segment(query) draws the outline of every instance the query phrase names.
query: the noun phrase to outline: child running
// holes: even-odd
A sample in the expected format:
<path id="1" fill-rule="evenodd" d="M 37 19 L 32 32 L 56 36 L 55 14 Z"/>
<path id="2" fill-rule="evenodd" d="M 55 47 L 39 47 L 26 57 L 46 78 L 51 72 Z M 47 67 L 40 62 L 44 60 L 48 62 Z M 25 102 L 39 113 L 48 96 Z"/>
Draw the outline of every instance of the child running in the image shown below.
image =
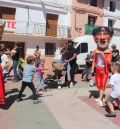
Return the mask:
<path id="1" fill-rule="evenodd" d="M 46 92 L 45 87 L 44 80 L 43 79 L 43 75 L 46 69 L 47 71 L 48 69 L 44 67 L 45 63 L 45 59 L 41 59 L 41 60 L 36 73 L 37 74 L 36 81 L 36 85 L 35 86 L 37 94 L 38 93 L 41 87 L 42 89 L 43 90 L 41 91 Z"/>
<path id="2" fill-rule="evenodd" d="M 119 105 L 120 107 L 120 99 L 119 101 L 120 95 L 120 72 L 119 74 L 120 70 L 120 64 L 118 63 L 113 63 L 111 66 L 111 70 L 113 74 L 110 79 L 109 84 L 107 87 L 110 88 L 108 87 L 112 87 L 112 91 L 109 97 L 108 96 L 107 104 L 110 110 L 111 111 L 107 114 L 105 115 L 108 117 L 116 117 L 116 114 L 114 109 L 113 102 L 115 101 L 117 105 L 117 108 L 120 109 Z"/>
<path id="3" fill-rule="evenodd" d="M 27 63 L 24 67 L 23 76 L 21 89 L 20 89 L 17 101 L 20 102 L 18 101 L 22 101 L 22 97 L 21 99 L 22 95 L 22 94 L 27 86 L 30 88 L 33 94 L 33 100 L 34 98 L 33 104 L 37 103 L 38 102 L 35 89 L 33 82 L 33 78 L 35 71 L 36 73 L 37 68 L 35 66 L 35 60 L 33 56 L 29 56 L 26 60 Z"/>

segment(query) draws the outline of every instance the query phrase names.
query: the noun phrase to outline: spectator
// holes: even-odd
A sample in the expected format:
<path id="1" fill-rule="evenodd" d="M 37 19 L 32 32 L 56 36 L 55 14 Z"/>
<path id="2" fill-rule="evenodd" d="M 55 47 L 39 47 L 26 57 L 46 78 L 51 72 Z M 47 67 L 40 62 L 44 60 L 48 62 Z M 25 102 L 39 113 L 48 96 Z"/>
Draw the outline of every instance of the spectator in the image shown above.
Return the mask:
<path id="1" fill-rule="evenodd" d="M 92 60 L 93 56 L 92 58 L 93 55 L 91 50 L 90 54 L 88 54 L 85 60 L 86 62 L 86 64 L 82 74 L 82 80 L 85 81 L 89 81 L 89 76 L 91 72 L 92 66 L 92 62 L 93 58 Z"/>
<path id="2" fill-rule="evenodd" d="M 62 49 L 61 49 L 62 61 L 64 62 L 66 58 L 66 54 L 68 46 L 67 43 L 64 43 Z"/>
<path id="3" fill-rule="evenodd" d="M 120 50 L 116 49 L 116 45 L 114 43 L 112 46 L 112 62 L 117 62 L 118 61 L 119 51 Z"/>
<path id="4" fill-rule="evenodd" d="M 17 82 L 19 79 L 17 73 L 17 69 L 18 63 L 20 56 L 20 50 L 19 45 L 20 44 L 16 43 L 12 51 L 11 51 L 13 59 L 13 64 L 14 78 L 14 82 Z"/>
<path id="5" fill-rule="evenodd" d="M 40 63 L 40 59 L 41 53 L 39 49 L 39 46 L 37 44 L 36 49 L 34 52 L 35 60 L 35 66 L 38 67 Z"/>
<path id="6" fill-rule="evenodd" d="M 75 48 L 73 46 L 74 42 L 70 40 L 68 42 L 68 48 L 66 52 L 65 57 L 66 58 L 65 61 L 67 63 L 67 67 L 70 66 L 70 80 L 68 80 L 68 74 L 66 74 L 65 80 L 65 84 L 66 82 L 70 82 L 70 83 L 68 87 L 72 87 L 74 83 L 75 72 L 76 64 L 76 56 L 77 56 Z"/>

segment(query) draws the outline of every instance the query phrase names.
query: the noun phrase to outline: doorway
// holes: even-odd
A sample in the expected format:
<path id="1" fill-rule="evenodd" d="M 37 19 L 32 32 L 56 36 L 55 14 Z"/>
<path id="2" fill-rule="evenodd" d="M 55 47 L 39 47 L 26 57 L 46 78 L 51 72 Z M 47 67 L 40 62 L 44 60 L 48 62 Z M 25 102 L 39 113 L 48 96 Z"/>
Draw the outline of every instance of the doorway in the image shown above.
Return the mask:
<path id="1" fill-rule="evenodd" d="M 56 43 L 45 43 L 45 55 L 54 55 L 54 54 L 56 50 Z"/>
<path id="2" fill-rule="evenodd" d="M 57 36 L 57 27 L 58 19 L 58 15 L 52 14 L 47 14 L 46 19 L 46 35 L 49 36 Z"/>

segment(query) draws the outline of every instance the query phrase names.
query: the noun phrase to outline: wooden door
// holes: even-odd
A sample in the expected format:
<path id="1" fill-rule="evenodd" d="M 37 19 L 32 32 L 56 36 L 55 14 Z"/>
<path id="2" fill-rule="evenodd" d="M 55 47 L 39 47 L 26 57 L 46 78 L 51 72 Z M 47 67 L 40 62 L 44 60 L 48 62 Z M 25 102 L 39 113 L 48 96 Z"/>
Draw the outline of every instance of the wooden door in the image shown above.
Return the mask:
<path id="1" fill-rule="evenodd" d="M 46 21 L 46 35 L 49 36 L 57 36 L 57 27 L 58 19 L 58 15 L 51 14 L 47 14 Z"/>

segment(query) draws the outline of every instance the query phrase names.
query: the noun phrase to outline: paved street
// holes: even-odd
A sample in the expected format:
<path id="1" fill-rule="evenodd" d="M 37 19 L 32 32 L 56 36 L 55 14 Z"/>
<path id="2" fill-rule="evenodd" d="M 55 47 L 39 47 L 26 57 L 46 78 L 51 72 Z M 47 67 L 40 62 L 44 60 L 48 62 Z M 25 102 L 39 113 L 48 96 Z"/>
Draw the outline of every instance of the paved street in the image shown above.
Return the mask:
<path id="1" fill-rule="evenodd" d="M 42 101 L 40 102 L 42 103 L 34 104 L 33 105 L 33 101 L 30 99 L 31 91 L 27 88 L 23 95 L 24 101 L 18 102 L 15 101 L 16 98 L 18 93 L 18 90 L 20 87 L 21 82 L 17 83 L 13 83 L 12 81 L 8 81 L 6 85 L 7 100 L 8 104 L 4 106 L 0 105 L 0 114 L 1 118 L 0 125 L 0 129 L 91 129 L 95 128 L 100 129 L 119 129 L 120 124 L 118 123 L 117 125 L 118 119 L 120 117 L 113 119 L 115 118 L 109 119 L 104 116 L 105 112 L 106 113 L 103 108 L 99 108 L 97 105 L 97 108 L 94 108 L 95 103 L 93 100 L 89 98 L 90 94 L 91 93 L 96 91 L 96 87 L 89 87 L 89 83 L 80 82 L 79 77 L 78 75 L 76 78 L 78 82 L 73 88 L 63 88 L 62 90 L 52 89 L 48 89 L 48 93 L 41 93 L 41 97 L 38 99 Z M 86 98 L 89 101 L 94 103 L 94 104 L 89 105 L 85 100 Z M 103 110 L 103 113 L 99 112 L 99 110 Z M 85 96 L 87 97 L 84 99 L 84 95 Z"/>

